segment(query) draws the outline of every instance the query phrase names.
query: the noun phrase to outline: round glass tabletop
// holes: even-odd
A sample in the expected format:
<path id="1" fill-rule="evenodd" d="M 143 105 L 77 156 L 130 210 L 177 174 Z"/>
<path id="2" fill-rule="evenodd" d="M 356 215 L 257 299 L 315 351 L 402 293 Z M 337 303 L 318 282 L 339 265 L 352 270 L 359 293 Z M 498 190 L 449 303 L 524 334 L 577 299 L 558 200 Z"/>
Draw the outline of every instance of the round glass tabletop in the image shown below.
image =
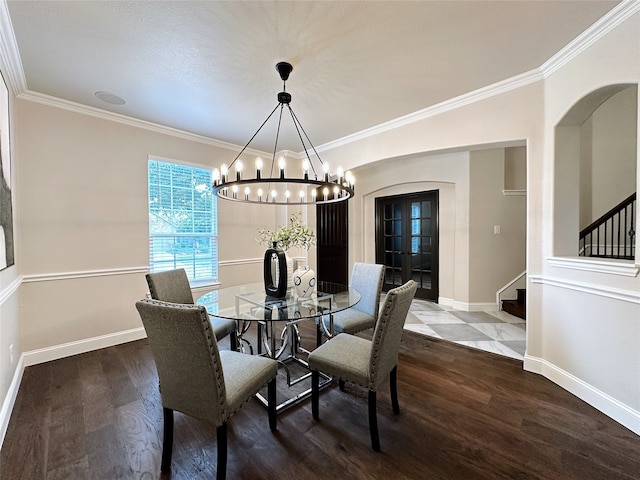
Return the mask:
<path id="1" fill-rule="evenodd" d="M 357 290 L 349 287 L 325 283 L 322 287 L 325 291 L 316 290 L 308 297 L 299 297 L 294 288 L 288 288 L 285 298 L 276 298 L 265 295 L 264 283 L 258 282 L 219 289 L 205 294 L 198 298 L 196 304 L 205 306 L 210 315 L 236 320 L 275 320 L 290 321 L 300 319 L 312 318 L 322 315 L 331 314 L 354 306 L 360 301 L 361 295 Z"/>

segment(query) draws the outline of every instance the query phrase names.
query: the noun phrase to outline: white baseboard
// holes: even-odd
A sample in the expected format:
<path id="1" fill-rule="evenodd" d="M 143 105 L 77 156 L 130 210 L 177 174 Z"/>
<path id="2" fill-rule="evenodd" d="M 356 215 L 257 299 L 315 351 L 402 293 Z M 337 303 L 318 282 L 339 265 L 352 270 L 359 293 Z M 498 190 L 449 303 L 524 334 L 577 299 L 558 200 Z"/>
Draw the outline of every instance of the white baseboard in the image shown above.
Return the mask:
<path id="1" fill-rule="evenodd" d="M 3 444 L 13 408 L 16 400 L 24 370 L 24 357 L 21 356 L 16 367 L 11 383 L 0 410 L 0 449 Z"/>
<path id="2" fill-rule="evenodd" d="M 438 297 L 438 304 L 444 307 L 449 307 L 453 308 L 454 301 L 452 298 L 442 297 Z"/>
<path id="3" fill-rule="evenodd" d="M 529 356 L 525 354 L 524 361 L 524 370 L 542 375 L 603 413 L 638 435 L 640 435 L 640 413 L 605 393 L 597 389 L 571 374 L 563 370 L 541 358 Z"/>
<path id="4" fill-rule="evenodd" d="M 473 303 L 463 302 L 457 301 L 453 299 L 444 297 L 438 297 L 438 303 L 444 307 L 449 307 L 457 310 L 471 312 L 488 312 L 499 311 L 497 304 L 492 302 L 482 303 Z"/>
<path id="5" fill-rule="evenodd" d="M 146 338 L 146 333 L 143 327 L 137 328 L 106 335 L 95 337 L 45 348 L 26 352 L 23 354 L 25 367 L 63 358 L 70 356 L 79 354 L 128 342 Z"/>
<path id="6" fill-rule="evenodd" d="M 498 311 L 496 304 L 492 302 L 486 303 L 471 303 L 454 301 L 452 307 L 457 310 L 465 311 L 470 312 L 477 312 Z"/>

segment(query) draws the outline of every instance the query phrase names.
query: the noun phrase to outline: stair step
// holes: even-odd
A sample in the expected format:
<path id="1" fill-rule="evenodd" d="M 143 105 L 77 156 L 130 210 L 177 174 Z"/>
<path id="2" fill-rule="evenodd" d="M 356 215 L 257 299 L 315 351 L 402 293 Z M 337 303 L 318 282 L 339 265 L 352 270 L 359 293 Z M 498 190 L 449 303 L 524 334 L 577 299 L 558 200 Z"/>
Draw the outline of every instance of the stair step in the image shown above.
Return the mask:
<path id="1" fill-rule="evenodd" d="M 502 300 L 502 310 L 510 314 L 518 317 L 526 320 L 526 312 L 525 303 L 517 300 Z"/>

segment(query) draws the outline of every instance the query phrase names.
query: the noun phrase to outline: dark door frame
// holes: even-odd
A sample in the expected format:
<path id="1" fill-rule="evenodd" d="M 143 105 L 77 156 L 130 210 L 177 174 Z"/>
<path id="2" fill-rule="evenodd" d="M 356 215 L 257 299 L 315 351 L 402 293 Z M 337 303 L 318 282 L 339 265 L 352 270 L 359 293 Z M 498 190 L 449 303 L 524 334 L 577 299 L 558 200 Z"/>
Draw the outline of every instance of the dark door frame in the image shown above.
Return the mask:
<path id="1" fill-rule="evenodd" d="M 376 262 L 385 266 L 386 276 L 382 289 L 386 291 L 407 281 L 412 278 L 418 282 L 419 287 L 415 297 L 431 300 L 437 302 L 439 293 L 439 189 L 375 198 L 375 240 Z M 431 202 L 430 226 L 428 232 L 423 231 L 422 218 L 422 212 L 419 219 L 412 219 L 411 204 L 417 202 Z M 400 211 L 400 217 L 393 222 L 395 231 L 384 233 L 384 208 L 389 205 L 396 205 Z M 428 257 L 428 264 L 425 264 L 425 253 L 422 249 L 425 237 L 430 238 Z M 419 244 L 420 252 L 412 246 L 412 239 L 423 237 Z M 418 229 L 420 233 L 412 232 L 412 224 L 419 220 Z M 388 240 L 393 241 L 393 246 L 389 249 Z M 389 236 L 396 237 L 389 240 Z M 400 227 L 401 231 L 395 230 Z M 426 274 L 428 270 L 428 279 Z"/>

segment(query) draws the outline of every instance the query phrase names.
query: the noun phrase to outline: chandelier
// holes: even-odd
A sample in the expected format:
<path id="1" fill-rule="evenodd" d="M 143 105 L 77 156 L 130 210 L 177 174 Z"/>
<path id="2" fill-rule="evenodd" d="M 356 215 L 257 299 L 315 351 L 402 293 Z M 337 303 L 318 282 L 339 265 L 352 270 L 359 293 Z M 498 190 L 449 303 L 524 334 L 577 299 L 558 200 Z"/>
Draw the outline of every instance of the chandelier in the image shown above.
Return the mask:
<path id="1" fill-rule="evenodd" d="M 225 163 L 212 171 L 213 193 L 222 199 L 246 203 L 279 205 L 304 204 L 326 204 L 344 201 L 353 197 L 355 180 L 350 171 L 345 171 L 339 166 L 334 173 L 330 173 L 328 163 L 322 161 L 290 105 L 292 95 L 286 91 L 286 81 L 294 67 L 286 62 L 280 62 L 275 66 L 283 82 L 283 91 L 277 95 L 278 103 L 251 138 L 229 165 Z M 285 107 L 289 113 L 305 154 L 299 166 L 300 176 L 290 176 L 287 166 L 287 159 L 283 156 L 276 157 L 279 134 Z M 256 158 L 252 169 L 244 165 L 240 157 L 269 120 L 279 110 L 278 123 L 269 173 L 264 172 L 265 162 L 261 157 Z M 310 148 L 314 155 L 308 154 Z"/>

